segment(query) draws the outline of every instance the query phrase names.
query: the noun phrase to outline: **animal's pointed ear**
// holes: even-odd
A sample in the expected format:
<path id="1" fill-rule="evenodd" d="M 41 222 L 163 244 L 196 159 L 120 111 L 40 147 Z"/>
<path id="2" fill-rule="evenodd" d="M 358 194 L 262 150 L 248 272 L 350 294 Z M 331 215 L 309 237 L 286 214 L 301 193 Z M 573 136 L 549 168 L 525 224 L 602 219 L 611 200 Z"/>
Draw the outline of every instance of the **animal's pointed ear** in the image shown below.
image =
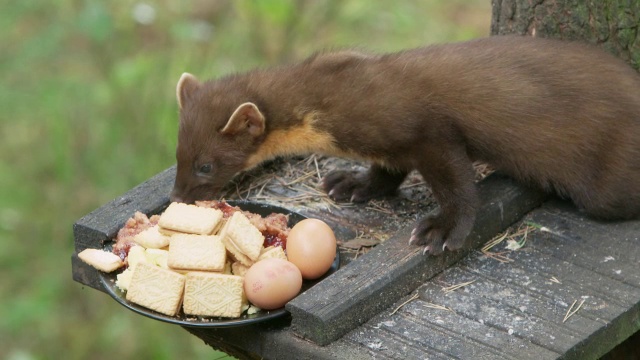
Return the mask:
<path id="1" fill-rule="evenodd" d="M 176 90 L 176 94 L 179 107 L 182 109 L 191 96 L 192 96 L 193 92 L 199 88 L 201 84 L 197 78 L 193 75 L 185 72 L 181 76 L 177 84 Z"/>
<path id="2" fill-rule="evenodd" d="M 257 137 L 263 134 L 265 130 L 265 118 L 256 105 L 250 102 L 247 102 L 240 105 L 233 113 L 225 126 L 221 131 L 222 134 L 233 135 L 246 131 L 253 137 Z"/>

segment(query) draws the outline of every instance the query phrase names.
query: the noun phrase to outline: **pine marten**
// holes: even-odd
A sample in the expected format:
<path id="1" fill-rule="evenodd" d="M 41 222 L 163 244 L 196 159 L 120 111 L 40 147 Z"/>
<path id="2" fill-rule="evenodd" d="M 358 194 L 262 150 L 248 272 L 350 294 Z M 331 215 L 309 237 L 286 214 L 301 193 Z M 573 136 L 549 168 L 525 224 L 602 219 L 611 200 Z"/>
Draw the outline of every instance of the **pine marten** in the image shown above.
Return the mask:
<path id="1" fill-rule="evenodd" d="M 424 246 L 424 251 L 434 254 L 461 248 L 475 221 L 479 203 L 471 161 L 480 160 L 521 181 L 567 197 L 588 214 L 601 219 L 629 219 L 640 215 L 640 76 L 628 64 L 594 47 L 578 43 L 527 37 L 497 36 L 459 43 L 436 45 L 389 54 L 370 54 L 353 50 L 318 53 L 299 63 L 227 76 L 213 81 L 202 82 L 185 72 L 176 86 L 180 117 L 177 152 L 177 174 L 171 200 L 187 202 L 213 197 L 237 173 L 275 157 L 316 153 L 371 161 L 369 171 L 359 174 L 334 170 L 323 179 L 323 187 L 335 200 L 365 201 L 373 197 L 392 195 L 410 172 L 416 168 L 429 185 L 441 210 L 419 221 L 410 238 L 412 244 Z"/>

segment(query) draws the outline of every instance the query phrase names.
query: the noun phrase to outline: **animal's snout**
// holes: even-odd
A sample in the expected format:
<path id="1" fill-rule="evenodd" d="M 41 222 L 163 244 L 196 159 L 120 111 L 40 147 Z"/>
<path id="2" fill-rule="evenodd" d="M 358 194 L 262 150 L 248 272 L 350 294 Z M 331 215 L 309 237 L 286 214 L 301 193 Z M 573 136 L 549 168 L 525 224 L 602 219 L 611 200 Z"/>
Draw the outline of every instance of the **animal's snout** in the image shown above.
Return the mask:
<path id="1" fill-rule="evenodd" d="M 183 197 L 182 196 L 178 194 L 178 193 L 175 188 L 171 193 L 169 197 L 170 201 L 173 202 L 178 202 L 182 203 L 185 202 Z"/>

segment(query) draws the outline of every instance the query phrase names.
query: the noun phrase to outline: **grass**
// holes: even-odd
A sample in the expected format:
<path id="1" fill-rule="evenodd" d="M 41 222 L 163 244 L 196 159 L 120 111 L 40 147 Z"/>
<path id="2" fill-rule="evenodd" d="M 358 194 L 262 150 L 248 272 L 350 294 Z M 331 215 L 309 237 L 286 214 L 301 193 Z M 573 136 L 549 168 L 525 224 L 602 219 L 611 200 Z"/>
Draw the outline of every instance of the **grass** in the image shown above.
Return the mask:
<path id="1" fill-rule="evenodd" d="M 0 359 L 85 359 L 140 358 L 171 359 L 181 357 L 195 359 L 220 357 L 201 341 L 180 328 L 148 319 L 126 310 L 101 292 L 86 288 L 71 280 L 70 257 L 73 251 L 72 222 L 174 163 L 177 125 L 174 85 L 182 72 L 189 71 L 204 79 L 255 67 L 300 59 L 317 50 L 354 46 L 380 51 L 390 51 L 437 42 L 465 39 L 488 35 L 491 2 L 484 0 L 373 2 L 364 0 L 284 1 L 210 1 L 178 2 L 162 0 L 139 3 L 134 1 L 64 0 L 47 2 L 27 0 L 5 3 L 0 14 L 0 70 L 3 80 L 0 84 L 0 210 L 0 300 Z"/>

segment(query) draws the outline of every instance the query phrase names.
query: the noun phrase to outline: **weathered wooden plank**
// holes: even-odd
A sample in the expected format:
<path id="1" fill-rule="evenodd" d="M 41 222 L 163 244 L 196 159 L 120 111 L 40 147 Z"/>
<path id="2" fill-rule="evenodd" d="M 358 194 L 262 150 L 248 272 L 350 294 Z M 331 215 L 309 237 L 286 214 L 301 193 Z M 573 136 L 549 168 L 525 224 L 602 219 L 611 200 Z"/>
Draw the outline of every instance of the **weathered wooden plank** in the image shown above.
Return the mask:
<path id="1" fill-rule="evenodd" d="M 492 299 L 501 305 L 505 305 L 522 310 L 517 316 L 522 319 L 537 318 L 548 320 L 553 325 L 545 332 L 555 336 L 554 330 L 560 331 L 574 335 L 575 341 L 566 344 L 565 355 L 569 358 L 583 359 L 586 354 L 595 354 L 595 358 L 604 354 L 622 339 L 616 340 L 612 338 L 610 333 L 599 334 L 608 327 L 617 323 L 630 306 L 634 306 L 635 302 L 624 306 L 612 303 L 611 298 L 595 295 L 581 287 L 580 283 L 572 283 L 568 281 L 562 284 L 557 284 L 550 281 L 545 277 L 537 275 L 534 269 L 527 269 L 523 270 L 509 264 L 503 264 L 502 271 L 493 271 L 489 276 L 487 268 L 459 280 L 476 280 L 469 288 L 472 297 Z M 580 310 L 565 322 L 563 320 L 573 302 L 581 303 L 584 299 L 583 305 Z M 603 336 L 603 341 L 584 341 L 594 336 Z M 460 268 L 452 269 L 452 273 L 463 272 Z M 495 276 L 489 283 L 484 276 L 490 277 Z M 607 282 L 607 278 L 601 278 L 603 286 Z M 565 264 L 569 268 L 578 268 L 571 264 Z M 591 286 L 598 286 L 592 280 Z"/>
<path id="2" fill-rule="evenodd" d="M 626 308 L 640 297 L 640 289 L 638 288 L 581 266 L 552 256 L 535 249 L 527 247 L 521 251 L 510 252 L 509 257 L 514 261 L 511 265 L 517 268 L 527 269 L 528 272 L 537 274 L 550 280 L 553 276 L 563 284 L 574 284 L 573 287 L 582 289 L 606 299 L 608 303 Z M 530 243 L 535 243 L 537 235 L 533 234 L 529 239 Z M 503 276 L 497 273 L 497 269 L 493 269 L 494 275 L 498 277 Z M 477 268 L 479 271 L 483 268 Z"/>
<path id="3" fill-rule="evenodd" d="M 549 228 L 551 232 L 540 233 L 535 232 L 530 245 L 551 256 L 562 259 L 599 274 L 598 278 L 599 284 L 587 288 L 598 287 L 602 289 L 618 288 L 608 300 L 609 304 L 618 303 L 623 308 L 617 316 L 606 323 L 566 351 L 564 358 L 569 359 L 596 359 L 608 352 L 615 346 L 640 330 L 640 297 L 637 292 L 639 288 L 638 273 L 640 262 L 638 237 L 640 233 L 640 221 L 601 222 L 590 219 L 576 211 L 574 207 L 565 202 L 553 201 L 532 213 L 527 218 Z M 594 313 L 597 309 L 589 309 L 585 314 Z M 576 272 L 566 274 L 569 278 Z"/>
<path id="4" fill-rule="evenodd" d="M 425 301 L 450 308 L 455 312 L 470 319 L 495 328 L 511 335 L 519 337 L 552 351 L 562 354 L 570 347 L 566 344 L 574 344 L 582 338 L 581 334 L 574 331 L 570 331 L 555 323 L 533 315 L 524 316 L 521 310 L 491 299 L 475 296 L 473 290 L 475 283 L 469 286 L 450 293 L 445 293 L 441 286 L 432 281 L 419 288 L 420 298 Z M 449 278 L 446 272 L 434 280 L 443 282 L 447 284 L 454 283 L 457 278 Z"/>
<path id="5" fill-rule="evenodd" d="M 624 269 L 635 268 L 634 241 L 639 221 L 608 223 L 601 223 L 586 218 L 573 209 L 553 201 L 528 215 L 526 219 L 548 227 L 552 232 L 536 230 L 529 233 L 525 248 L 505 254 L 514 262 L 500 263 L 476 252 L 431 280 L 420 289 L 422 299 L 452 308 L 457 314 L 527 340 L 558 353 L 565 359 L 597 359 L 640 328 L 640 289 L 628 283 L 630 278 L 616 280 L 607 267 L 607 261 L 586 261 L 603 258 L 596 246 L 602 247 L 601 237 L 606 234 L 613 239 L 607 245 L 618 246 L 618 251 L 630 255 L 618 256 L 618 266 Z M 581 310 L 563 323 L 563 319 L 574 300 L 585 301 Z M 474 280 L 474 283 L 447 295 L 442 291 L 441 287 Z M 579 250 L 578 241 L 593 253 L 569 255 L 569 249 Z M 558 284 L 550 280 L 553 275 L 563 283 Z M 517 358 L 536 358 L 522 355 Z M 455 325 L 447 324 L 449 330 Z"/>
<path id="6" fill-rule="evenodd" d="M 493 301 L 500 306 L 506 306 L 515 310 L 514 321 L 520 321 L 525 318 L 543 319 L 560 327 L 560 331 L 579 337 L 587 336 L 591 332 L 597 330 L 602 323 L 596 325 L 592 319 L 585 318 L 577 314 L 573 318 L 569 324 L 563 324 L 562 321 L 573 298 L 573 296 L 567 305 L 565 297 L 560 294 L 556 294 L 551 290 L 550 296 L 528 290 L 528 287 L 534 288 L 546 280 L 529 276 L 526 272 L 512 271 L 517 274 L 508 279 L 491 279 L 476 273 L 464 271 L 456 266 L 446 276 L 447 280 L 459 283 L 473 281 L 473 284 L 459 291 L 467 293 L 471 296 L 485 298 Z M 521 281 L 527 285 L 519 287 L 510 279 L 517 281 Z M 601 299 L 597 301 L 598 305 L 602 303 Z M 509 282 L 509 286 L 504 285 Z"/>
<path id="7" fill-rule="evenodd" d="M 501 348 L 488 336 L 484 336 L 488 328 L 482 324 L 476 323 L 482 330 L 474 334 L 473 327 L 467 329 L 465 325 L 474 324 L 474 322 L 463 317 L 447 311 L 443 316 L 452 315 L 446 322 L 441 316 L 436 315 L 432 312 L 410 312 L 404 310 L 396 315 L 375 325 L 380 329 L 369 336 L 374 343 L 385 332 L 390 332 L 410 343 L 420 347 L 424 350 L 423 357 L 431 353 L 438 353 L 448 358 L 473 359 L 512 359 L 523 353 L 521 348 L 518 355 L 506 347 Z M 536 352 L 527 354 L 539 359 L 554 359 L 558 355 L 532 344 L 529 349 Z M 425 308 L 423 301 L 417 300 L 405 307 L 414 310 L 418 307 Z M 501 341 L 502 345 L 507 345 L 509 341 Z M 493 334 L 500 334 L 494 330 Z M 533 350 L 534 346 L 539 351 Z M 504 334 L 503 339 L 508 335 Z"/>
<path id="8" fill-rule="evenodd" d="M 73 226 L 76 253 L 88 248 L 101 248 L 105 243 L 115 236 L 117 232 L 132 215 L 137 211 L 148 214 L 157 213 L 168 204 L 169 200 L 168 196 L 173 186 L 176 168 L 172 166 L 132 189 L 120 197 L 115 199 L 78 220 Z"/>
<path id="9" fill-rule="evenodd" d="M 527 358 L 536 359 L 556 359 L 559 354 L 520 338 L 473 320 L 449 310 L 435 309 L 431 304 L 418 299 L 407 304 L 390 319 L 381 323 L 385 327 L 395 328 L 395 319 L 400 318 L 407 322 L 407 330 L 402 332 L 413 341 L 421 341 L 415 337 L 424 337 L 426 342 L 432 342 L 437 333 L 446 334 L 439 350 L 446 349 L 447 353 L 453 356 L 459 353 L 461 358 L 475 358 L 476 350 L 482 347 L 493 351 L 489 353 L 488 358 L 523 359 Z M 431 328 L 427 331 L 416 331 L 410 324 L 428 324 Z M 462 339 L 458 341 L 450 341 L 450 339 Z"/>
<path id="10" fill-rule="evenodd" d="M 80 260 L 76 253 L 71 256 L 72 270 L 72 276 L 73 280 L 80 283 L 88 286 L 95 289 L 103 292 L 105 291 L 100 280 L 96 269 Z"/>
<path id="11" fill-rule="evenodd" d="M 380 325 L 373 326 L 367 325 L 363 325 L 345 336 L 349 341 L 353 342 L 355 347 L 366 348 L 374 354 L 373 358 L 378 358 L 382 356 L 403 360 L 406 359 L 426 359 L 439 360 L 452 359 L 450 356 L 426 344 L 412 341 L 409 337 L 392 331 L 388 331 L 380 328 Z"/>
<path id="12" fill-rule="evenodd" d="M 535 306 L 536 302 L 559 307 L 565 311 L 573 300 L 580 299 L 587 296 L 584 309 L 589 311 L 581 314 L 601 323 L 605 323 L 619 316 L 620 312 L 627 308 L 640 298 L 640 290 L 628 285 L 568 262 L 553 257 L 532 249 L 524 249 L 512 252 L 508 256 L 515 262 L 504 264 L 488 258 L 477 257 L 473 260 L 461 262 L 461 268 L 485 278 L 491 279 L 500 285 L 488 291 L 498 293 L 503 301 L 510 301 L 512 296 L 514 302 L 531 303 Z M 545 312 L 546 306 L 540 310 L 527 307 L 524 311 L 528 312 L 532 311 L 546 313 L 543 317 L 551 319 L 555 313 Z M 550 280 L 554 276 L 561 284 Z"/>
<path id="13" fill-rule="evenodd" d="M 462 258 L 469 250 L 454 252 L 448 252 L 438 257 L 430 257 L 422 255 L 422 249 L 406 244 L 412 228 L 408 227 L 400 231 L 396 235 L 353 263 L 324 280 L 286 305 L 286 309 L 292 313 L 292 328 L 297 335 L 322 345 L 337 339 L 353 328 L 363 323 L 414 289 L 426 280 Z M 542 194 L 525 188 L 504 177 L 492 175 L 479 185 L 482 205 L 473 231 L 469 238 L 471 248 L 475 248 L 517 220 L 534 207 L 538 206 L 544 198 Z"/>
<path id="14" fill-rule="evenodd" d="M 640 240 L 630 240 L 637 239 L 640 233 L 640 221 L 614 222 L 605 223 L 591 220 L 574 211 L 565 203 L 555 202 L 544 210 L 532 213 L 527 220 L 546 227 L 552 231 L 536 235 L 530 246 L 542 252 L 563 260 L 571 262 L 600 274 L 636 287 L 640 287 Z M 555 209 L 551 210 L 552 205 Z"/>

